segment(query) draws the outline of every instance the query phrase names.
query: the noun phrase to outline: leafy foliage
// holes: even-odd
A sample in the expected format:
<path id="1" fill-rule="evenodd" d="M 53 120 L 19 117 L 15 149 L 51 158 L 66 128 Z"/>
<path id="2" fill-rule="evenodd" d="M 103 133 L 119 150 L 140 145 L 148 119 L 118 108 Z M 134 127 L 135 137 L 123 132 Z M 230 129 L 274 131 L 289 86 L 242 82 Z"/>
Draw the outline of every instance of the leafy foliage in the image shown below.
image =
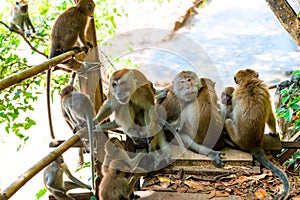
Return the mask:
<path id="1" fill-rule="evenodd" d="M 293 72 L 293 76 L 291 84 L 288 88 L 284 88 L 284 89 L 280 91 L 281 99 L 282 99 L 281 106 L 280 108 L 276 110 L 277 116 L 277 118 L 283 117 L 286 121 L 288 127 L 292 127 L 293 131 L 291 132 L 291 136 L 300 130 L 300 87 L 299 89 L 300 81 L 300 70 L 297 70 Z"/>
<path id="2" fill-rule="evenodd" d="M 40 55 L 37 51 L 32 50 L 24 41 L 22 36 L 9 30 L 6 26 L 0 24 L 0 48 L 1 52 L 0 59 L 0 80 L 29 68 L 31 64 L 38 64 L 44 61 L 49 52 L 49 39 L 51 28 L 57 16 L 66 9 L 74 5 L 73 0 L 54 1 L 46 0 L 41 1 L 36 1 L 36 4 L 29 4 L 29 14 L 32 22 L 36 30 L 36 37 L 28 37 L 26 38 L 34 48 L 35 48 L 44 55 Z M 5 127 L 6 133 L 14 133 L 24 143 L 28 140 L 29 136 L 26 131 L 31 127 L 36 124 L 34 118 L 29 116 L 30 112 L 34 110 L 34 104 L 45 89 L 45 74 L 33 77 L 4 90 L 0 92 L 0 125 Z M 120 17 L 125 15 L 124 10 L 117 4 L 117 0 L 110 1 L 100 0 L 95 0 L 96 5 L 95 14 L 95 20 L 98 37 L 98 41 L 102 41 L 103 39 L 114 35 L 116 28 L 115 18 Z M 52 94 L 61 90 L 61 85 L 65 85 L 70 76 L 64 73 L 53 73 Z M 1 19 L 6 20 L 1 22 L 8 24 L 10 6 L 16 1 L 8 0 L 1 9 L 0 15 Z M 30 62 L 30 59 L 35 60 Z"/>

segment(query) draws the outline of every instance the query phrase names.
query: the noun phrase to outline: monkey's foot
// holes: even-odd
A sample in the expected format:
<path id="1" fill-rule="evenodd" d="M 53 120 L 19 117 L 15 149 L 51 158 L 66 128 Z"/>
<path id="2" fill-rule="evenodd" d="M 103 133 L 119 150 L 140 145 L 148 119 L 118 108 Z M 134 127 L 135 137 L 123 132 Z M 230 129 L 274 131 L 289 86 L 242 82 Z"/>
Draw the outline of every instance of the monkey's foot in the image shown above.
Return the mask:
<path id="1" fill-rule="evenodd" d="M 208 154 L 207 156 L 213 161 L 215 162 L 217 166 L 222 167 L 225 165 L 223 161 L 221 160 L 220 155 L 224 155 L 226 154 L 220 151 L 217 151 L 211 150 Z"/>

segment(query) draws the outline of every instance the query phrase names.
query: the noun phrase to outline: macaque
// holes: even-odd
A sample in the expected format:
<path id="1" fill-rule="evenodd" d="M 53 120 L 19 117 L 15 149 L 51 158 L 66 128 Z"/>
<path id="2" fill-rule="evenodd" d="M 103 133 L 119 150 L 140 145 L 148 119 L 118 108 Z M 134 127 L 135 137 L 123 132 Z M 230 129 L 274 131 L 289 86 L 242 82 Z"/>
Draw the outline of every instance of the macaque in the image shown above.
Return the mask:
<path id="1" fill-rule="evenodd" d="M 82 126 L 87 125 L 90 149 L 91 160 L 92 178 L 92 186 L 94 183 L 94 158 L 93 154 L 94 154 L 93 131 L 93 117 L 95 116 L 95 112 L 93 104 L 87 96 L 81 93 L 76 91 L 75 87 L 71 85 L 66 85 L 62 90 L 60 94 L 61 96 L 61 106 L 63 115 L 65 118 L 67 122 L 68 120 L 70 124 L 74 124 L 76 128 L 76 126 Z"/>
<path id="2" fill-rule="evenodd" d="M 44 171 L 43 178 L 44 184 L 48 191 L 52 193 L 57 200 L 76 200 L 67 194 L 66 194 L 68 190 L 76 188 L 86 188 L 90 190 L 92 189 L 91 186 L 87 185 L 83 183 L 72 175 L 67 166 L 62 156 L 59 156 L 58 158 L 47 166 Z M 63 174 L 66 174 L 67 176 L 71 181 L 63 181 Z"/>
<path id="3" fill-rule="evenodd" d="M 102 169 L 101 171 L 104 176 L 107 173 L 108 169 L 109 166 L 112 161 L 112 160 L 116 160 L 118 159 L 123 160 L 131 165 L 132 168 L 136 168 L 139 163 L 144 156 L 142 152 L 137 154 L 133 159 L 129 158 L 128 154 L 126 152 L 122 143 L 116 138 L 110 138 L 105 144 L 105 155 L 104 160 L 102 164 Z"/>
<path id="4" fill-rule="evenodd" d="M 159 166 L 159 163 L 164 160 L 168 162 L 170 157 L 170 150 L 168 145 L 167 145 L 164 133 L 160 125 L 160 116 L 155 112 L 157 107 L 154 104 L 154 90 L 151 82 L 147 79 L 143 73 L 135 69 L 122 69 L 114 72 L 110 78 L 109 95 L 107 100 L 103 104 L 93 122 L 101 122 L 114 112 L 115 116 L 115 123 L 119 126 L 121 126 L 128 137 L 132 139 L 134 143 L 138 143 L 139 140 L 144 141 L 148 144 L 150 143 L 149 148 L 149 152 L 155 151 L 154 154 L 156 154 L 154 166 L 155 167 Z M 157 149 L 161 149 L 162 155 L 158 153 Z"/>
<path id="5" fill-rule="evenodd" d="M 165 99 L 158 99 L 158 103 L 164 107 L 167 113 L 167 121 L 169 122 L 179 130 L 179 134 L 184 142 L 185 146 L 194 151 L 207 156 L 219 166 L 225 165 L 218 155 L 224 154 L 219 151 L 215 151 L 211 149 L 216 143 L 220 136 L 222 131 L 221 116 L 217 104 L 217 96 L 214 87 L 215 83 L 210 80 L 211 79 L 198 78 L 197 74 L 191 71 L 183 71 L 175 76 L 170 87 L 165 90 L 167 93 Z"/>
<path id="6" fill-rule="evenodd" d="M 110 164 L 105 175 L 104 176 L 99 186 L 99 200 L 130 200 L 130 195 L 131 195 L 138 180 L 141 175 L 142 174 L 135 174 L 138 173 L 143 173 L 143 169 L 141 168 L 133 168 L 130 163 L 127 162 L 122 159 L 114 159 Z"/>
<path id="7" fill-rule="evenodd" d="M 79 47 L 75 46 L 77 42 L 80 42 L 82 46 L 83 46 L 87 53 L 88 49 L 92 47 L 91 43 L 87 41 L 85 35 L 87 26 L 90 18 L 92 18 L 94 13 L 95 3 L 91 0 L 79 0 L 76 6 L 71 7 L 59 15 L 54 24 L 51 30 L 50 42 L 51 44 L 49 56 L 48 55 L 49 59 L 59 55 L 65 52 Z M 50 85 L 52 69 L 51 68 L 47 70 L 46 90 L 47 100 L 48 117 L 50 130 L 52 139 L 55 139 L 52 123 L 51 109 L 50 102 Z"/>
<path id="8" fill-rule="evenodd" d="M 35 33 L 35 29 L 30 19 L 28 11 L 28 2 L 25 0 L 22 0 L 18 1 L 12 6 L 10 22 L 9 29 L 12 31 L 14 31 L 24 35 L 24 32 L 26 35 L 30 35 L 30 28 L 32 29 L 33 33 Z"/>
<path id="9" fill-rule="evenodd" d="M 285 197 L 290 192 L 290 185 L 288 179 L 281 169 L 272 163 L 266 156 L 265 152 L 262 147 L 264 134 L 265 124 L 267 123 L 273 134 L 276 134 L 276 124 L 274 115 L 272 111 L 270 96 L 266 85 L 262 83 L 263 81 L 259 79 L 258 74 L 255 70 L 248 69 L 237 71 L 234 79 L 237 85 L 238 85 L 233 94 L 232 101 L 233 110 L 232 113 L 232 119 L 226 119 L 225 125 L 230 138 L 241 150 L 248 151 L 266 167 L 283 180 L 284 189 L 283 193 L 273 198 L 278 199 L 281 197 Z"/>
<path id="10" fill-rule="evenodd" d="M 225 116 L 225 119 L 229 118 L 232 119 L 232 96 L 234 91 L 234 87 L 230 87 L 232 86 L 224 88 L 224 90 L 221 95 L 221 110 L 222 114 L 226 115 Z"/>

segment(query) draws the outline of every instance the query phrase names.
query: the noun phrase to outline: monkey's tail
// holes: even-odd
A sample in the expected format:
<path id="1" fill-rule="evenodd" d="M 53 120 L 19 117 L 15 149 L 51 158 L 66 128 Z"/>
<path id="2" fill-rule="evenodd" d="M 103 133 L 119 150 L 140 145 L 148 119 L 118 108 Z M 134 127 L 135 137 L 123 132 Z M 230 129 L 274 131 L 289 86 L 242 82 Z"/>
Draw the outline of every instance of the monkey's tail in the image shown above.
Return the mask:
<path id="1" fill-rule="evenodd" d="M 289 181 L 287 177 L 281 169 L 279 168 L 267 158 L 264 150 L 260 147 L 250 150 L 252 151 L 249 152 L 258 160 L 262 163 L 262 165 L 269 169 L 277 176 L 282 180 L 284 186 L 284 190 L 283 193 L 278 195 L 274 197 L 274 200 L 276 199 L 280 199 L 282 197 L 287 197 L 287 196 L 290 191 L 290 185 Z"/>
<path id="2" fill-rule="evenodd" d="M 46 95 L 47 103 L 48 119 L 49 125 L 51 138 L 54 139 L 55 139 L 55 136 L 53 128 L 52 119 L 51 110 L 50 93 L 50 89 L 51 77 L 51 73 L 52 73 L 51 69 L 48 69 L 47 71 L 46 88 Z"/>

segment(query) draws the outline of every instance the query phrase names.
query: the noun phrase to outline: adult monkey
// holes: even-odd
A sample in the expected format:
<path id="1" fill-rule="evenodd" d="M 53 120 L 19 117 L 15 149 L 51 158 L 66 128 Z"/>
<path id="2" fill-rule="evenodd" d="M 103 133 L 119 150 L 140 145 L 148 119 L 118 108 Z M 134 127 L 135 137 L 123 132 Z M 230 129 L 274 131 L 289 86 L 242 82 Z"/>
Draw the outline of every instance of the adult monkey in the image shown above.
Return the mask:
<path id="1" fill-rule="evenodd" d="M 43 174 L 43 178 L 44 184 L 48 191 L 52 193 L 56 199 L 61 200 L 73 200 L 75 199 L 68 195 L 67 196 L 66 192 L 71 189 L 78 188 L 86 188 L 90 190 L 92 189 L 91 186 L 87 185 L 83 183 L 72 175 L 62 156 L 59 156 L 56 160 L 49 164 L 45 169 Z M 66 174 L 67 176 L 71 181 L 63 181 L 63 174 Z"/>
<path id="2" fill-rule="evenodd" d="M 219 138 L 222 130 L 221 117 L 217 104 L 217 96 L 214 89 L 215 83 L 210 80 L 211 79 L 198 78 L 197 74 L 191 71 L 182 71 L 174 77 L 172 84 L 169 88 L 165 89 L 166 95 L 159 94 L 159 96 L 167 96 L 164 98 L 158 99 L 158 103 L 164 107 L 167 113 L 167 121 L 179 129 L 179 134 L 184 142 L 185 146 L 196 152 L 207 156 L 219 166 L 225 165 L 219 156 L 224 153 L 219 151 L 215 151 L 201 144 L 206 141 L 208 145 L 210 145 L 217 142 L 215 140 Z M 215 136 L 219 136 L 216 139 Z"/>
<path id="3" fill-rule="evenodd" d="M 34 33 L 35 33 L 35 29 L 30 19 L 28 11 L 28 2 L 25 0 L 22 0 L 18 1 L 12 6 L 10 22 L 9 28 L 12 32 L 13 31 L 17 32 L 23 35 L 25 33 L 26 35 L 30 35 L 30 32 L 26 32 L 26 31 L 30 31 L 29 29 L 31 28 L 33 32 Z"/>
<path id="4" fill-rule="evenodd" d="M 86 40 L 85 32 L 90 18 L 92 18 L 94 13 L 95 3 L 91 0 L 79 0 L 75 6 L 69 8 L 58 16 L 51 30 L 51 34 L 50 39 L 51 46 L 49 55 L 49 59 L 59 55 L 65 52 L 75 48 L 80 48 L 75 46 L 78 41 L 82 44 L 86 52 L 92 47 L 91 43 Z M 52 69 L 48 69 L 47 72 L 46 88 L 47 98 L 47 103 L 48 115 L 50 131 L 52 139 L 55 139 L 52 123 L 51 109 L 50 104 L 50 87 L 51 75 Z"/>
<path id="5" fill-rule="evenodd" d="M 85 95 L 81 93 L 76 91 L 75 87 L 71 85 L 66 85 L 62 90 L 60 94 L 61 96 L 61 105 L 62 111 L 64 116 L 67 121 L 69 120 L 71 124 L 73 124 L 76 126 L 80 126 L 87 125 L 88 134 L 90 146 L 91 163 L 92 177 L 92 185 L 94 188 L 94 158 L 93 153 L 94 155 L 93 130 L 93 117 L 95 116 L 95 112 L 94 107 L 91 102 L 89 98 Z"/>
<path id="6" fill-rule="evenodd" d="M 266 167 L 269 169 L 280 178 L 282 179 L 284 187 L 284 192 L 281 194 L 274 197 L 274 199 L 278 199 L 282 197 L 287 196 L 290 190 L 290 185 L 288 179 L 281 169 L 268 160 L 262 146 L 265 126 L 266 122 L 273 134 L 276 134 L 276 124 L 274 115 L 272 111 L 270 96 L 267 86 L 261 82 L 264 82 L 258 78 L 258 74 L 255 70 L 248 69 L 237 71 L 234 80 L 238 85 L 233 94 L 232 100 L 233 110 L 232 115 L 234 119 L 227 119 L 225 125 L 230 138 L 241 150 L 248 151 Z"/>
<path id="7" fill-rule="evenodd" d="M 157 151 L 157 158 L 155 158 L 155 167 L 159 165 L 160 161 L 165 160 L 169 161 L 170 151 L 168 148 L 163 130 L 157 126 L 161 120 L 157 113 L 155 112 L 157 107 L 154 104 L 154 92 L 152 84 L 145 76 L 143 73 L 135 69 L 122 69 L 114 72 L 110 78 L 109 95 L 107 100 L 103 104 L 94 120 L 94 123 L 101 122 L 114 112 L 115 114 L 115 126 L 121 126 L 128 137 L 129 136 L 135 143 L 139 138 L 144 139 L 151 140 L 149 147 L 149 151 L 154 151 L 158 149 L 162 150 L 162 156 L 159 156 Z M 177 134 L 178 143 L 182 142 L 179 136 Z M 182 152 L 184 148 L 182 144 Z"/>

